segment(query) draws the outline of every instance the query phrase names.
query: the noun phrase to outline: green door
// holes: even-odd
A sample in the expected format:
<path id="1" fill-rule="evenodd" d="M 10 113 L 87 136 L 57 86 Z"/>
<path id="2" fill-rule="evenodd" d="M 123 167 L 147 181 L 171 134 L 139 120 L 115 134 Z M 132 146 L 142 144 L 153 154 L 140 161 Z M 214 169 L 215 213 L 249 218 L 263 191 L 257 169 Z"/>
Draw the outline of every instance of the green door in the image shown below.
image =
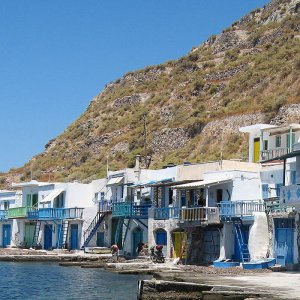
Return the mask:
<path id="1" fill-rule="evenodd" d="M 25 226 L 25 235 L 24 240 L 25 246 L 29 248 L 33 246 L 34 233 L 35 229 L 35 223 L 26 223 Z"/>

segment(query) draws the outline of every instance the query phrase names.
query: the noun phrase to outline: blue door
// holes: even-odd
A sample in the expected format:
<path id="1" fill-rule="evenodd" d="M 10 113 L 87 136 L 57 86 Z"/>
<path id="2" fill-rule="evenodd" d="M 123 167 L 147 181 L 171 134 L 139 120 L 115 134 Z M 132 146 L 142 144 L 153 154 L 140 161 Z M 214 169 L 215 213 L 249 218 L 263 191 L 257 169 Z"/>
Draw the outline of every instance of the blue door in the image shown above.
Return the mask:
<path id="1" fill-rule="evenodd" d="M 137 256 L 137 250 L 138 244 L 140 241 L 143 242 L 143 232 L 140 228 L 136 228 L 133 232 L 133 247 L 132 252 L 133 256 Z"/>
<path id="2" fill-rule="evenodd" d="M 3 225 L 2 236 L 2 246 L 5 247 L 9 246 L 11 242 L 11 225 L 9 224 L 5 224 Z"/>
<path id="3" fill-rule="evenodd" d="M 293 262 L 294 250 L 293 252 L 294 246 L 294 240 L 295 224 L 294 219 L 276 219 L 274 220 L 275 230 L 275 250 L 277 263 L 284 266 L 287 264 L 292 264 Z"/>
<path id="4" fill-rule="evenodd" d="M 52 225 L 45 225 L 44 230 L 44 249 L 48 250 L 51 249 L 52 249 Z"/>
<path id="5" fill-rule="evenodd" d="M 100 247 L 104 247 L 104 232 L 97 232 L 97 246 Z"/>
<path id="6" fill-rule="evenodd" d="M 78 224 L 71 224 L 71 242 L 70 249 L 73 250 L 79 249 L 78 248 Z"/>
<path id="7" fill-rule="evenodd" d="M 240 252 L 239 243 L 235 232 L 234 250 L 234 254 L 233 259 L 235 259 L 237 261 L 242 261 L 241 253 Z M 244 226 L 246 225 L 242 226 L 241 225 L 241 230 L 243 238 L 243 242 L 246 244 L 248 244 L 249 234 L 249 226 Z"/>
<path id="8" fill-rule="evenodd" d="M 167 245 L 167 234 L 165 230 L 160 230 L 156 231 L 156 245 Z"/>

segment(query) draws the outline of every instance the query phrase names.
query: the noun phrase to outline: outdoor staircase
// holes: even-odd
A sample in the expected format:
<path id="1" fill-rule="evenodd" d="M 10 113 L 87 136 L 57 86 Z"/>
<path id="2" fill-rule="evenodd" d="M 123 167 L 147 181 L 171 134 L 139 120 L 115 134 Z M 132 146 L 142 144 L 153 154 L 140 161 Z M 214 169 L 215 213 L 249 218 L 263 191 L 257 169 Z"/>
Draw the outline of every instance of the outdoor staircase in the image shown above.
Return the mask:
<path id="1" fill-rule="evenodd" d="M 97 231 L 100 225 L 104 219 L 106 213 L 101 213 L 99 210 L 96 215 L 92 221 L 89 226 L 84 233 L 84 242 L 82 246 L 82 248 L 83 248 L 87 247 L 92 238 Z"/>
<path id="2" fill-rule="evenodd" d="M 39 236 L 39 235 L 41 228 L 41 221 L 37 221 L 35 227 L 33 239 L 33 247 L 37 247 L 39 244 L 39 240 L 38 242 Z"/>
<path id="3" fill-rule="evenodd" d="M 61 224 L 59 233 L 58 242 L 57 248 L 61 249 L 65 249 L 67 245 L 67 240 L 69 225 L 69 221 L 65 220 L 63 220 Z"/>
<path id="4" fill-rule="evenodd" d="M 235 232 L 238 242 L 240 254 L 241 259 L 243 263 L 245 262 L 249 262 L 250 260 L 250 255 L 247 242 L 245 241 L 244 240 L 243 234 L 242 231 L 242 223 L 240 219 L 236 220 L 234 220 L 233 223 L 235 231 Z"/>
<path id="5" fill-rule="evenodd" d="M 127 235 L 129 229 L 130 219 L 120 218 L 119 218 L 116 230 L 115 237 L 115 243 L 117 244 L 120 238 L 120 234 L 121 236 L 121 243 L 122 249 L 123 249 Z"/>

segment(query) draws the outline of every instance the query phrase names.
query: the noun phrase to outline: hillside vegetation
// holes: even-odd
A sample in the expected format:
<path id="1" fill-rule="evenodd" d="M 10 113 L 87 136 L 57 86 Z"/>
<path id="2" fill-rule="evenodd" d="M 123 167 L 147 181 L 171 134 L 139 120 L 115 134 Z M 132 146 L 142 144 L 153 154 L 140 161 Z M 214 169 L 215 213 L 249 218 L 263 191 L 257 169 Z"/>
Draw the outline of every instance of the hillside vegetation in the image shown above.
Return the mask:
<path id="1" fill-rule="evenodd" d="M 32 170 L 35 179 L 68 181 L 77 180 L 89 180 L 105 176 L 106 162 L 108 158 L 110 169 L 118 169 L 133 165 L 135 154 L 142 154 L 144 164 L 153 168 L 160 167 L 167 163 L 197 162 L 225 158 L 247 159 L 247 138 L 238 132 L 238 127 L 259 122 L 270 122 L 276 124 L 300 121 L 300 67 L 300 0 L 294 1 L 281 0 L 272 2 L 263 8 L 253 11 L 216 36 L 211 36 L 204 44 L 194 48 L 185 56 L 179 59 L 126 74 L 122 77 L 107 85 L 103 91 L 93 99 L 85 112 L 58 137 L 50 141 L 45 147 L 45 151 L 37 155 L 22 168 L 10 170 L 9 174 L 0 175 L 0 184 L 6 185 L 11 181 L 29 180 Z"/>

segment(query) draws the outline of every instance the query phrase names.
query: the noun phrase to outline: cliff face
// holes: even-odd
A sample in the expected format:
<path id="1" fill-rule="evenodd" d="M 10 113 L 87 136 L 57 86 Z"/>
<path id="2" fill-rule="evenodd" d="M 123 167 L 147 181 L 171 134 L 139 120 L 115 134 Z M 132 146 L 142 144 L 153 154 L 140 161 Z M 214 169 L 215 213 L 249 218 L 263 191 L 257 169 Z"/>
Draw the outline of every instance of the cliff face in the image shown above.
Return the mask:
<path id="1" fill-rule="evenodd" d="M 7 185 L 10 181 L 27 180 L 32 167 L 35 179 L 48 180 L 90 180 L 105 174 L 107 156 L 109 159 L 109 167 L 115 169 L 133 165 L 135 154 L 142 154 L 146 159 L 142 162 L 156 168 L 168 162 L 179 163 L 185 161 L 202 161 L 220 158 L 220 148 L 222 144 L 223 158 L 238 158 L 245 159 L 247 154 L 247 139 L 238 132 L 238 127 L 259 122 L 270 122 L 274 124 L 282 124 L 300 121 L 300 66 L 300 0 L 278 0 L 250 13 L 216 36 L 212 36 L 204 43 L 180 59 L 126 74 L 114 82 L 108 84 L 102 92 L 93 99 L 85 112 L 59 136 L 48 143 L 43 153 L 39 154 L 21 168 L 0 176 L 0 184 Z"/>

